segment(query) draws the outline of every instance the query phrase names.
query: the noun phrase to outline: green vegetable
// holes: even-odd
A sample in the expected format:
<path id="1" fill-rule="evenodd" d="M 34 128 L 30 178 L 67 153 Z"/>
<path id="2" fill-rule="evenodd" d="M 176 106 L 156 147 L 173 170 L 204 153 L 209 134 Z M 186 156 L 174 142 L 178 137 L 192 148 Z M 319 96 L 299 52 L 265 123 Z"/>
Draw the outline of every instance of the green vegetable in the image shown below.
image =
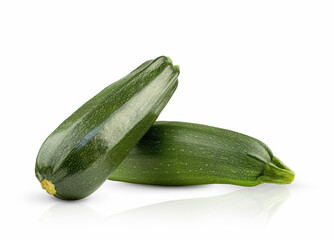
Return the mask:
<path id="1" fill-rule="evenodd" d="M 179 71 L 178 66 L 173 66 L 169 58 L 163 56 L 153 60 L 147 61 L 125 77 L 107 87 L 82 106 L 61 124 L 45 141 L 41 147 L 37 157 L 35 170 L 36 176 L 48 193 L 62 199 L 78 199 L 86 197 L 92 193 L 106 180 L 152 125 L 177 88 Z"/>
<path id="2" fill-rule="evenodd" d="M 191 185 L 220 183 L 231 184 L 246 186 L 253 186 L 263 183 L 290 184 L 294 179 L 294 172 L 273 155 L 271 151 L 265 144 L 258 140 L 242 134 L 228 130 L 197 124 L 177 122 L 156 122 L 135 147 L 128 156 L 111 175 L 108 179 L 134 183 L 164 185 Z"/>

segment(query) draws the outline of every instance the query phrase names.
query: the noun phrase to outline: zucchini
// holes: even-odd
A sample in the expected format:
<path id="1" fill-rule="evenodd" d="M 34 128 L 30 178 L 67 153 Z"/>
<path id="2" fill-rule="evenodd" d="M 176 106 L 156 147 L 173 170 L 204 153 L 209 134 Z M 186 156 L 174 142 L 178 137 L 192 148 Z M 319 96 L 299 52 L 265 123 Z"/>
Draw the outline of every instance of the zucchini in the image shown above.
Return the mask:
<path id="1" fill-rule="evenodd" d="M 43 188 L 56 197 L 63 199 L 81 199 L 93 193 L 110 175 L 153 124 L 177 88 L 179 71 L 178 66 L 173 66 L 169 58 L 163 56 L 153 60 L 147 61 L 125 77 L 107 87 L 83 105 L 53 131 L 41 146 L 36 160 L 35 173 Z"/>
<path id="2" fill-rule="evenodd" d="M 127 157 L 111 175 L 108 179 L 113 180 L 134 183 L 162 185 L 188 185 L 211 184 L 219 183 L 226 184 L 232 184 L 244 186 L 254 186 L 263 183 L 290 184 L 294 179 L 294 172 L 281 162 L 264 143 L 254 138 L 233 131 L 197 124 L 178 122 L 156 122 L 134 148 Z"/>

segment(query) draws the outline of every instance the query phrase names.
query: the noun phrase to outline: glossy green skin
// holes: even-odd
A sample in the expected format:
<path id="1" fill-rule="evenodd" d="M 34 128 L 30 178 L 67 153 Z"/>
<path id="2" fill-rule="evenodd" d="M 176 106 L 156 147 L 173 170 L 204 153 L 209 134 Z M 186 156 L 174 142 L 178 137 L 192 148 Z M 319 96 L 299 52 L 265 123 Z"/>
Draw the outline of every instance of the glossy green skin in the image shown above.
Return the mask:
<path id="1" fill-rule="evenodd" d="M 111 175 L 108 179 L 134 183 L 164 185 L 192 185 L 222 183 L 246 186 L 254 186 L 263 183 L 287 184 L 292 182 L 294 178 L 294 173 L 274 156 L 271 151 L 265 144 L 258 140 L 242 134 L 228 130 L 197 124 L 178 122 L 156 122 L 135 147 L 128 156 Z"/>
<path id="2" fill-rule="evenodd" d="M 56 192 L 55 196 L 62 199 L 81 199 L 91 194 L 106 180 L 152 125 L 175 91 L 178 83 L 179 68 L 173 66 L 169 59 L 165 57 L 160 57 L 154 60 L 147 61 L 125 77 L 107 87 L 82 106 L 61 124 L 45 141 L 41 147 L 37 157 L 35 170 L 36 176 L 40 182 L 45 178 L 55 185 Z"/>

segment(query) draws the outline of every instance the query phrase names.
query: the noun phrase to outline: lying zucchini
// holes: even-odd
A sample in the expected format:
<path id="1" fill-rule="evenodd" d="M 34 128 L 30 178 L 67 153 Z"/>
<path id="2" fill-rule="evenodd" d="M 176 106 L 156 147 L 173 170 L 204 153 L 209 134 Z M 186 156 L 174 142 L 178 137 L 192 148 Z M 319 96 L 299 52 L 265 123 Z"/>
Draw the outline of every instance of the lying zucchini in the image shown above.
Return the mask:
<path id="1" fill-rule="evenodd" d="M 242 134 L 228 130 L 197 124 L 177 122 L 156 122 L 135 147 L 128 156 L 111 175 L 108 179 L 134 183 L 164 185 L 192 185 L 222 183 L 246 186 L 253 186 L 263 183 L 290 184 L 294 179 L 294 172 L 282 163 L 279 159 L 274 156 L 269 148 L 265 144 L 258 140 Z"/>
<path id="2" fill-rule="evenodd" d="M 36 176 L 48 193 L 63 199 L 78 199 L 86 197 L 96 190 L 111 174 L 152 125 L 175 91 L 178 83 L 179 68 L 173 65 L 168 57 L 160 57 L 154 60 L 147 61 L 125 77 L 107 87 L 82 106 L 61 124 L 45 141 L 41 147 L 37 157 L 35 170 Z"/>

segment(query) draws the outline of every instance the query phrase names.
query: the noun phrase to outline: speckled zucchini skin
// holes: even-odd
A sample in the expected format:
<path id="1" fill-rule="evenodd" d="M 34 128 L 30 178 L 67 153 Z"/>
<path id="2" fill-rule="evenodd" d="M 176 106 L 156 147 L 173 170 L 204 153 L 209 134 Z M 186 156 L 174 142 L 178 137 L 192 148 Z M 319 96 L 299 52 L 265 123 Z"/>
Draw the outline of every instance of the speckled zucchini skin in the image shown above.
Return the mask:
<path id="1" fill-rule="evenodd" d="M 147 61 L 125 77 L 107 87 L 82 106 L 61 124 L 45 141 L 41 147 L 37 157 L 35 170 L 36 176 L 40 182 L 45 179 L 51 182 L 43 185 L 50 186 L 54 184 L 56 197 L 63 199 L 81 199 L 91 194 L 105 181 L 152 125 L 177 88 L 179 71 L 178 67 L 173 66 L 169 58 L 163 56 L 153 60 Z"/>
<path id="2" fill-rule="evenodd" d="M 178 122 L 156 122 L 135 147 L 128 156 L 111 175 L 108 179 L 134 183 L 164 185 L 192 185 L 222 183 L 227 184 L 232 184 L 244 186 L 254 186 L 263 183 L 287 184 L 292 182 L 294 178 L 294 172 L 292 171 L 275 157 L 270 149 L 263 143 L 256 139 L 233 131 L 197 124 Z"/>

